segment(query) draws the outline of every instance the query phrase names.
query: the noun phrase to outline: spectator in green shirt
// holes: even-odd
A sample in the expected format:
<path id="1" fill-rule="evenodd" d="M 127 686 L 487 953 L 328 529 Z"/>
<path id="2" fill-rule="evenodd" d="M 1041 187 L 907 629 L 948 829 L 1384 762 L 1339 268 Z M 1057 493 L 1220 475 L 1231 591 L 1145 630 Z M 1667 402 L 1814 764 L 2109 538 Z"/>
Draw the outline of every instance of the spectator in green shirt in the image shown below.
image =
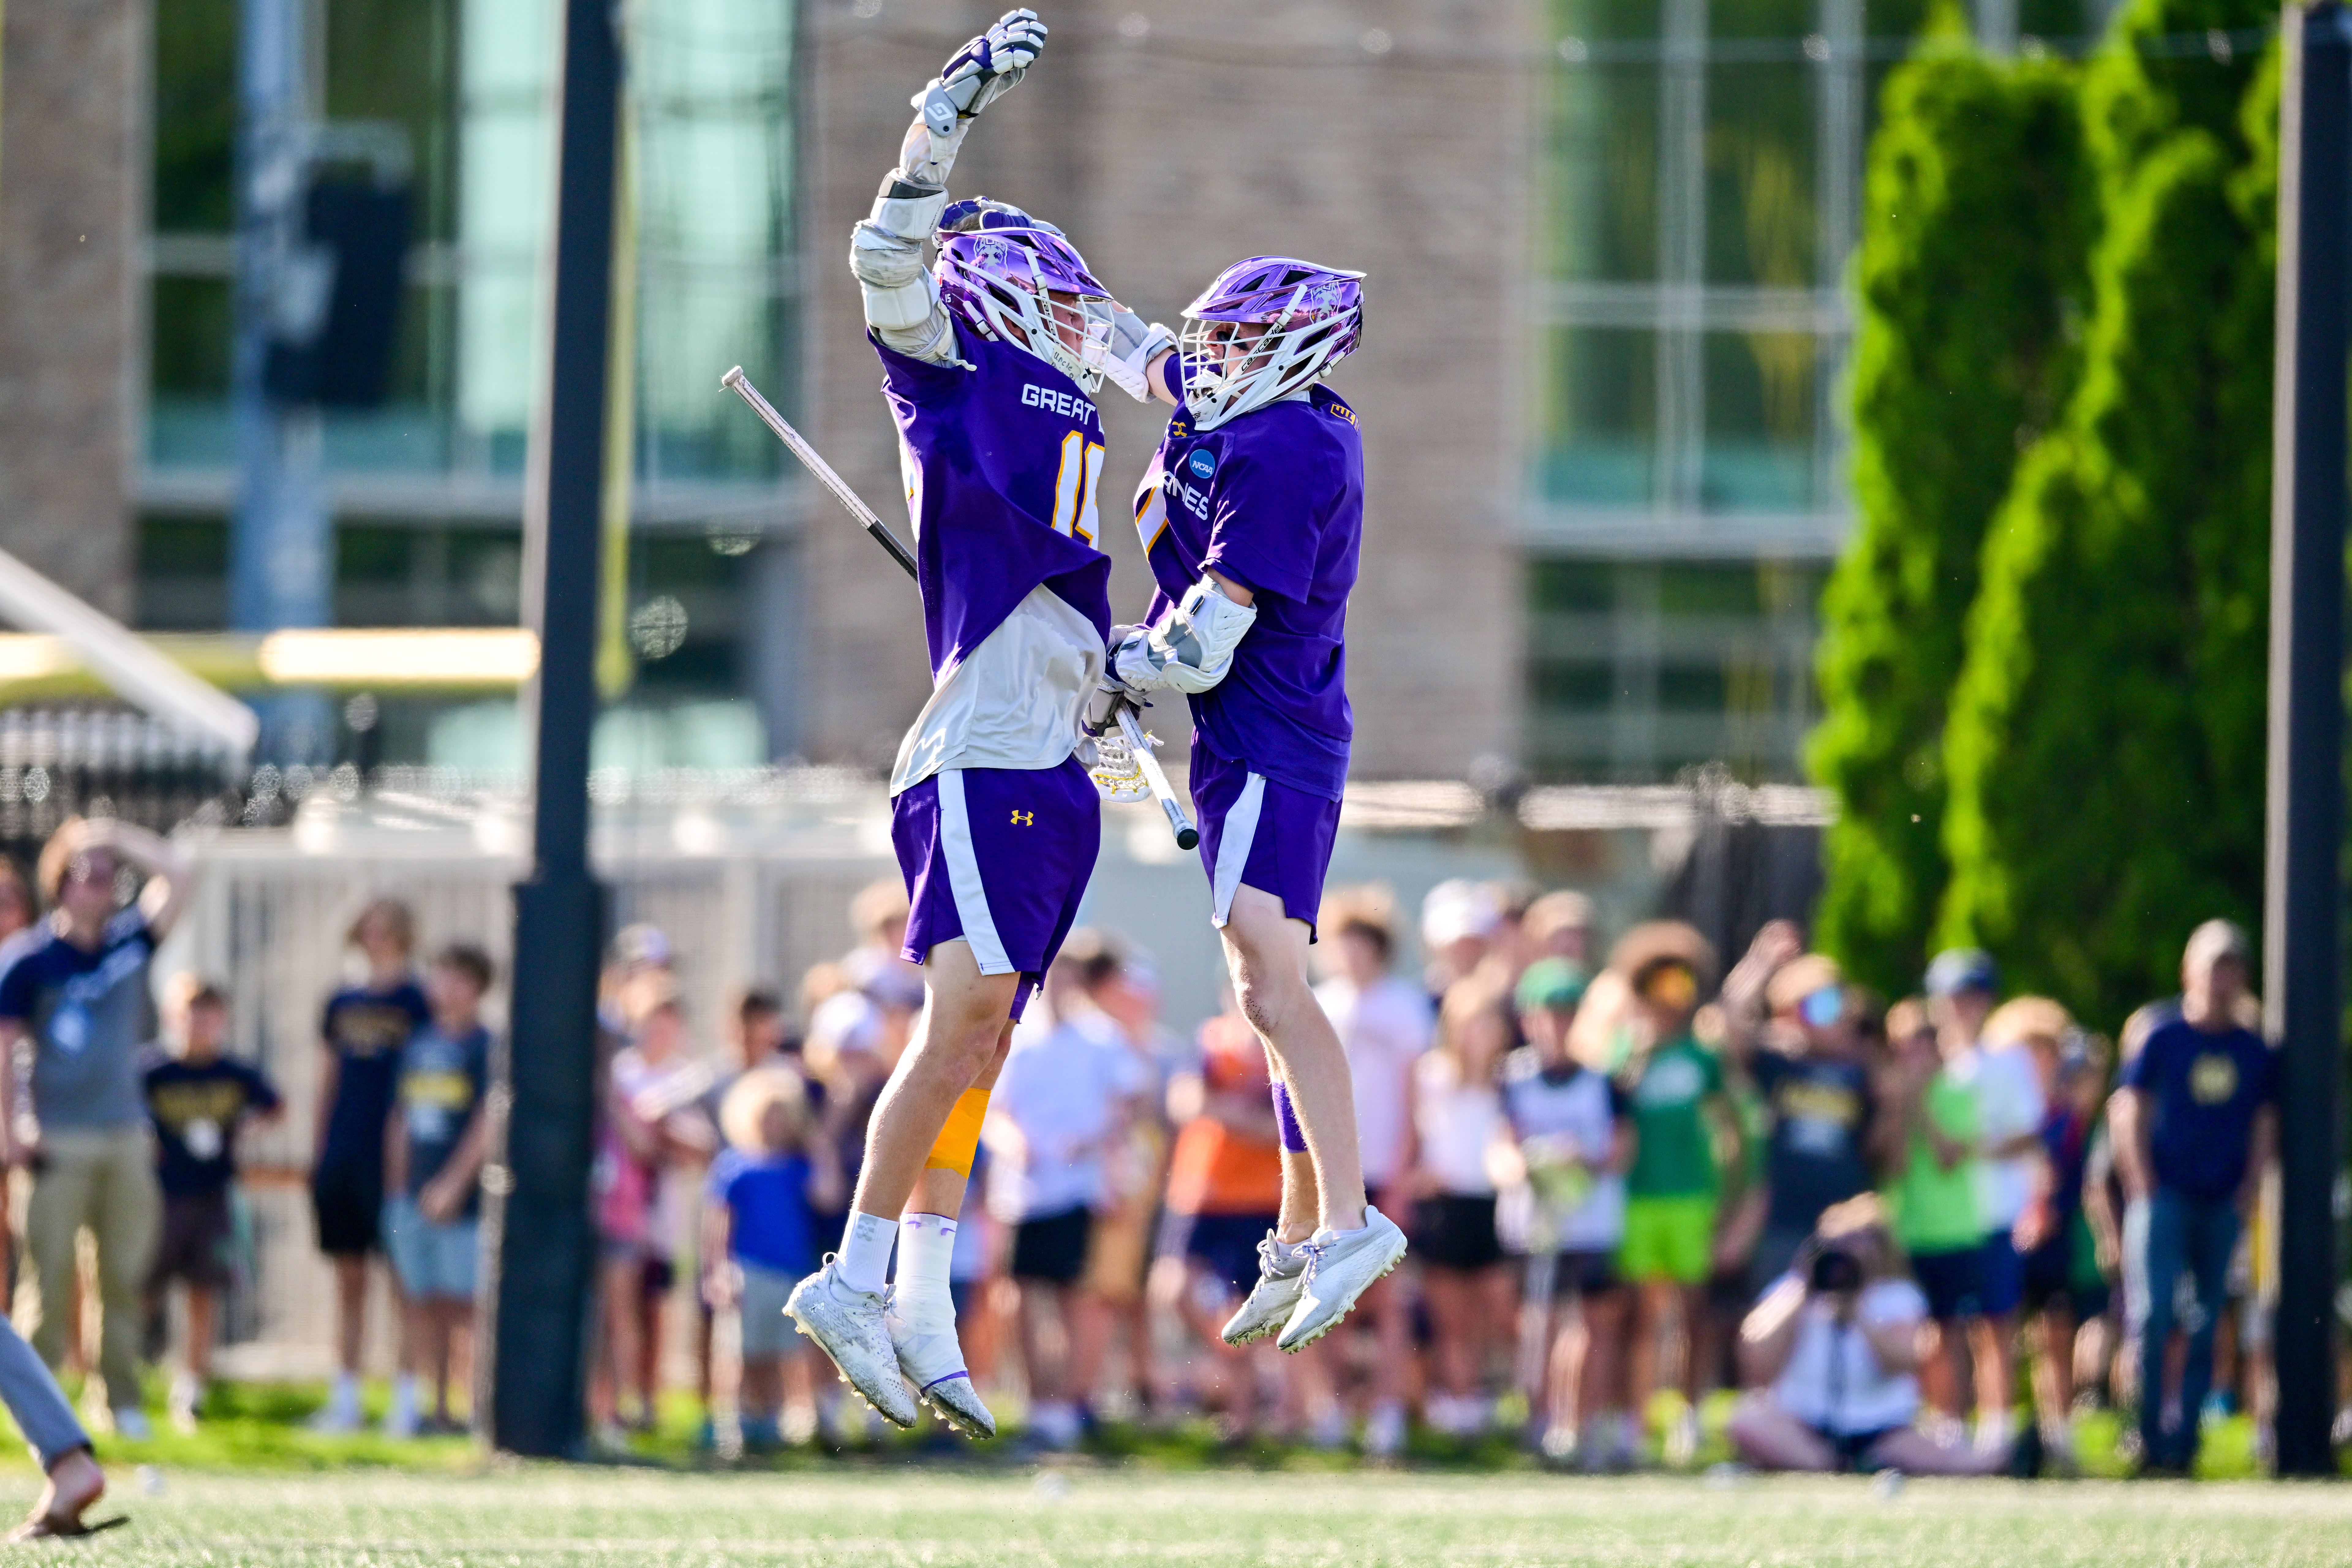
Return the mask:
<path id="1" fill-rule="evenodd" d="M 1676 922 L 1658 922 L 1630 931 L 1612 957 L 1634 997 L 1635 1053 L 1622 1074 L 1633 1108 L 1636 1154 L 1627 1177 L 1626 1226 L 1619 1259 L 1621 1275 L 1637 1292 L 1630 1351 L 1632 1407 L 1643 1411 L 1659 1380 L 1661 1343 L 1670 1321 L 1685 1406 L 1666 1436 L 1667 1462 L 1686 1463 L 1696 1455 L 1700 1328 L 1715 1253 L 1720 1186 L 1716 1153 L 1719 1136 L 1738 1163 L 1738 1124 L 1719 1059 L 1695 1039 L 1690 1026 L 1702 993 L 1712 978 L 1714 953 L 1700 933 Z"/>
<path id="2" fill-rule="evenodd" d="M 1972 1088 L 1941 1058 L 1936 1030 L 1920 1004 L 1906 1000 L 1889 1011 L 1888 1032 L 1893 1058 L 1882 1102 L 1889 1105 L 1902 1130 L 1902 1160 L 1889 1179 L 1886 1194 L 1897 1239 L 1910 1256 L 1912 1270 L 1927 1301 L 1929 1321 L 1921 1370 L 1924 1394 L 1931 1405 L 1956 1425 L 1965 1415 L 1965 1386 L 1960 1358 L 1967 1328 L 1983 1316 L 1983 1223 L 1978 1154 L 1980 1119 Z"/>

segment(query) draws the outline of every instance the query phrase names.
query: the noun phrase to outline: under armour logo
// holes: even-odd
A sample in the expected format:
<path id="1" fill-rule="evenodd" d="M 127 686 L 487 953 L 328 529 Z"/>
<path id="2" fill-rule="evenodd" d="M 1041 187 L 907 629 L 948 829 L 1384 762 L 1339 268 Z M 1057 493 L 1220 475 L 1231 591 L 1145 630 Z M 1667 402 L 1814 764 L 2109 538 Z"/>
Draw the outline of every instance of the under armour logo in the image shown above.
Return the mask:
<path id="1" fill-rule="evenodd" d="M 1011 813 L 1011 823 L 1016 826 L 1034 826 L 1034 812 L 1026 812 L 1014 808 Z"/>

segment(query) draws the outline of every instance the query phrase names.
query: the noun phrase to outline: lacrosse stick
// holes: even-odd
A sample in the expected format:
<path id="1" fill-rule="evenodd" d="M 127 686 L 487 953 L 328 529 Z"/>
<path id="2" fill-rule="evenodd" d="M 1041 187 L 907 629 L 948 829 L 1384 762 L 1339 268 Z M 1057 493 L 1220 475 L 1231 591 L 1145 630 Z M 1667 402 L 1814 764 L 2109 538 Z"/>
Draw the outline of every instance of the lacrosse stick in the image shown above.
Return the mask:
<path id="1" fill-rule="evenodd" d="M 740 365 L 722 375 L 721 385 L 736 393 L 912 579 L 918 576 L 918 565 L 912 553 L 800 433 L 782 417 L 747 378 Z M 1130 708 L 1119 703 L 1115 710 L 1118 727 L 1133 762 L 1164 812 L 1181 850 L 1195 849 L 1200 839 L 1154 755 L 1155 739 L 1141 728 Z"/>

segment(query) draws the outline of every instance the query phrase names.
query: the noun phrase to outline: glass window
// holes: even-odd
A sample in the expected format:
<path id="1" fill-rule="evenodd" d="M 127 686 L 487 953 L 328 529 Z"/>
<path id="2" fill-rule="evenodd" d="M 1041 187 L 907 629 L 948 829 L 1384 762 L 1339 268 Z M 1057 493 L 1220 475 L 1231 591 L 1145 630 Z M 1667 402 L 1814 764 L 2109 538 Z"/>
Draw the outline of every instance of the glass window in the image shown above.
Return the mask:
<path id="1" fill-rule="evenodd" d="M 1556 0 L 1551 8 L 1552 40 L 1562 62 L 1549 77 L 1542 199 L 1547 211 L 1541 265 L 1553 279 L 1646 281 L 1658 277 L 1659 108 L 1660 73 L 1654 49 L 1660 28 L 1660 0 Z"/>
<path id="2" fill-rule="evenodd" d="M 1712 0 L 1709 8 L 1710 59 L 1706 79 L 1706 278 L 1708 282 L 1783 289 L 1810 289 L 1817 282 L 1819 237 L 1815 205 L 1818 67 L 1805 56 L 1804 43 L 1817 23 L 1813 0 Z"/>
<path id="3" fill-rule="evenodd" d="M 219 516 L 144 515 L 138 520 L 138 575 L 136 588 L 136 625 L 144 631 L 194 631 L 217 629 L 226 623 L 228 542 L 226 521 Z"/>
<path id="4" fill-rule="evenodd" d="M 640 300 L 638 389 L 642 461 L 651 476 L 666 478 L 766 478 L 776 472 L 783 451 L 761 426 L 716 393 L 719 374 L 740 363 L 757 384 L 782 393 L 794 240 L 791 205 L 793 147 L 789 89 L 793 75 L 793 7 L 760 0 L 675 0 L 639 13 L 631 77 L 636 153 Z"/>
<path id="5" fill-rule="evenodd" d="M 1538 776 L 1569 781 L 1670 782 L 1683 767 L 1719 760 L 1750 781 L 1801 779 L 1801 747 L 1815 711 L 1811 670 L 1815 602 L 1826 567 L 1820 563 L 1779 562 L 1551 560 L 1531 563 L 1529 574 L 1527 757 Z"/>
<path id="6" fill-rule="evenodd" d="M 457 205 L 457 231 L 464 259 L 456 321 L 455 410 L 458 439 L 474 462 L 499 472 L 520 472 L 539 366 L 538 252 L 551 215 L 554 137 L 552 95 L 558 17 L 550 0 L 464 0 L 457 112 L 458 161 L 463 173 Z"/>
<path id="7" fill-rule="evenodd" d="M 1649 331 L 1562 327 L 1548 332 L 1550 373 L 1546 378 L 1539 458 L 1541 495 L 1550 501 L 1635 507 L 1649 502 L 1656 480 L 1657 333 Z"/>
<path id="8" fill-rule="evenodd" d="M 1818 341 L 1809 333 L 1759 331 L 1707 333 L 1704 350 L 1706 419 L 1700 475 L 1703 503 L 1709 511 L 1800 511 L 1815 505 L 1820 369 Z"/>
<path id="9" fill-rule="evenodd" d="M 151 194 L 153 227 L 158 234 L 225 233 L 232 226 L 232 195 L 237 0 L 156 0 L 153 15 L 154 60 L 153 171 Z"/>

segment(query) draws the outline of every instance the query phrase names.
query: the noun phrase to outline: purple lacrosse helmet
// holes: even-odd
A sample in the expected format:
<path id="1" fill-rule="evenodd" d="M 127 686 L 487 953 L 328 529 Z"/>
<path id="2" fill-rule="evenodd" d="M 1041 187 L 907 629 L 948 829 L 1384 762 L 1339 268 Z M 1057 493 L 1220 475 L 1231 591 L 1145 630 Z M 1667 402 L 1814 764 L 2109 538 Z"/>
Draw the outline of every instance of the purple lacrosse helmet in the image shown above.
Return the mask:
<path id="1" fill-rule="evenodd" d="M 1111 297 L 1059 229 L 1006 205 L 975 198 L 956 203 L 943 212 L 934 273 L 943 302 L 983 336 L 1022 347 L 1061 371 L 1091 395 L 1100 386 L 1111 334 Z"/>
<path id="2" fill-rule="evenodd" d="M 1293 393 L 1324 374 L 1357 345 L 1362 318 L 1362 272 L 1328 268 L 1292 258 L 1254 257 L 1229 267 L 1183 311 L 1187 323 L 1180 342 L 1187 384 L 1185 399 L 1196 428 L 1205 430 Z M 1239 330 L 1244 323 L 1264 329 L 1255 339 Z M 1235 353 L 1236 342 L 1248 343 L 1247 353 Z"/>

